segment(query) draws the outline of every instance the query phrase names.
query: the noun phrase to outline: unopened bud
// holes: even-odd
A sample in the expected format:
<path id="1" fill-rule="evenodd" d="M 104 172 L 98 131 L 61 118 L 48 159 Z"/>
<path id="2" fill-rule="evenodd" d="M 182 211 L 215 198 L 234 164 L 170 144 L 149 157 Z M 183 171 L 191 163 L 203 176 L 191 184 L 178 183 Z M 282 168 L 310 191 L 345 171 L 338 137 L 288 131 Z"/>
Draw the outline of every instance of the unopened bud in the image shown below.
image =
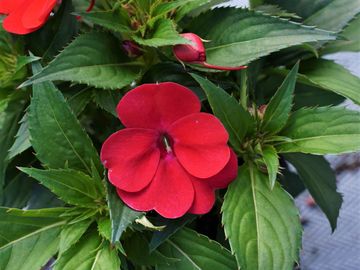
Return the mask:
<path id="1" fill-rule="evenodd" d="M 126 53 L 129 57 L 136 57 L 142 55 L 142 52 L 140 48 L 137 44 L 132 41 L 128 40 L 124 40 L 122 43 L 122 46 Z"/>
<path id="2" fill-rule="evenodd" d="M 191 44 L 181 44 L 173 46 L 173 52 L 175 56 L 179 61 L 192 64 L 199 64 L 207 68 L 221 70 L 238 70 L 247 68 L 247 66 L 227 67 L 210 64 L 206 62 L 206 53 L 205 48 L 203 44 L 203 40 L 197 35 L 193 33 L 184 33 L 180 35 L 191 42 Z"/>

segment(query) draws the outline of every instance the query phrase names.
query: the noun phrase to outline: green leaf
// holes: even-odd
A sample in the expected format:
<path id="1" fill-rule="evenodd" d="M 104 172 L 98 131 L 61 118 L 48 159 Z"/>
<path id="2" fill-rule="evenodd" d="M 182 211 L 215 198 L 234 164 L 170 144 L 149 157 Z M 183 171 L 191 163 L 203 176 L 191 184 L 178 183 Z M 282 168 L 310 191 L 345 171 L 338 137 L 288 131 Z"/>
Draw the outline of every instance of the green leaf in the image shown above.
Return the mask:
<path id="1" fill-rule="evenodd" d="M 259 12 L 261 12 L 267 15 L 276 16 L 284 18 L 288 18 L 301 19 L 301 17 L 300 17 L 294 13 L 290 13 L 280 7 L 276 5 L 260 5 L 253 9 Z"/>
<path id="2" fill-rule="evenodd" d="M 91 23 L 99 25 L 109 30 L 121 33 L 129 33 L 132 31 L 129 26 L 129 22 L 123 14 L 126 11 L 120 10 L 112 10 L 111 11 L 107 11 L 85 12 L 77 12 L 76 15 L 80 16 L 85 20 L 90 21 Z"/>
<path id="3" fill-rule="evenodd" d="M 186 270 L 214 269 L 223 270 L 233 270 L 238 269 L 235 259 L 228 250 L 215 241 L 211 240 L 207 237 L 189 229 L 182 229 L 165 242 L 159 249 L 164 254 L 179 259 L 179 261 L 169 266 L 167 265 L 159 265 L 157 270 L 171 270 L 169 269 Z"/>
<path id="4" fill-rule="evenodd" d="M 338 94 L 350 99 L 356 103 L 360 105 L 360 94 L 359 90 L 360 86 L 360 78 L 352 74 L 346 69 L 340 65 L 330 60 L 318 59 L 304 62 L 300 71 L 301 75 L 300 76 L 301 81 L 310 84 L 318 86 L 326 90 L 332 91 Z"/>
<path id="5" fill-rule="evenodd" d="M 248 63 L 261 57 L 282 49 L 308 42 L 328 40 L 334 40 L 335 36 L 331 33 L 325 31 L 303 26 L 292 22 L 243 9 L 229 8 L 218 8 L 210 11 L 200 16 L 191 23 L 190 30 L 203 38 L 211 41 L 206 44 L 207 62 L 218 65 L 227 66 L 240 66 Z"/>
<path id="6" fill-rule="evenodd" d="M 284 81 L 275 94 L 271 99 L 266 109 L 261 129 L 262 128 L 263 131 L 267 131 L 274 134 L 280 131 L 285 125 L 289 117 L 290 112 L 292 107 L 293 97 L 294 89 L 295 91 L 296 78 L 299 66 L 298 62 L 292 69 L 287 76 Z"/>
<path id="7" fill-rule="evenodd" d="M 273 189 L 277 178 L 277 174 L 279 170 L 279 158 L 275 149 L 273 146 L 267 145 L 262 149 L 263 159 L 265 163 L 267 169 L 269 181 L 269 185 L 271 189 Z"/>
<path id="8" fill-rule="evenodd" d="M 318 27 L 322 29 L 338 32 L 356 15 L 360 12 L 360 0 L 334 0 L 329 2 L 324 6 L 305 20 L 304 23 L 305 24 Z"/>
<path id="9" fill-rule="evenodd" d="M 166 264 L 172 264 L 178 260 L 170 257 L 172 256 L 167 257 L 157 250 L 150 253 L 148 240 L 145 233 L 138 233 L 133 234 L 128 238 L 124 242 L 124 248 L 128 258 L 136 265 L 148 266 L 152 266 Z"/>
<path id="10" fill-rule="evenodd" d="M 113 90 L 94 90 L 93 94 L 94 100 L 99 107 L 100 107 L 111 114 L 116 117 L 118 117 L 116 111 L 117 104 L 118 104 L 122 96 L 122 95 L 119 91 Z"/>
<path id="11" fill-rule="evenodd" d="M 72 246 L 77 243 L 82 236 L 87 230 L 92 222 L 92 221 L 93 220 L 89 219 L 74 224 L 66 225 L 62 230 L 60 234 L 59 251 L 60 256 Z"/>
<path id="12" fill-rule="evenodd" d="M 129 84 L 138 77 L 140 70 L 138 63 L 131 63 L 122 51 L 119 45 L 119 41 L 109 34 L 100 32 L 90 32 L 79 36 L 68 46 L 46 67 L 41 71 L 18 87 L 24 87 L 32 84 L 55 80 L 61 80 L 90 85 L 99 88 L 105 88 L 114 89 L 121 88 Z"/>
<path id="13" fill-rule="evenodd" d="M 70 248 L 58 258 L 53 268 L 55 270 L 87 270 L 92 269 L 94 264 L 97 259 L 98 254 L 101 249 L 101 243 L 102 245 L 101 237 L 95 232 L 91 233 L 88 233 L 81 238 L 79 242 L 78 242 Z"/>
<path id="14" fill-rule="evenodd" d="M 78 20 L 70 13 L 74 10 L 72 1 L 68 0 L 63 2 L 55 13 L 48 22 L 37 31 L 25 36 L 27 43 L 28 50 L 32 52 L 37 55 L 42 56 L 42 60 L 46 62 L 51 60 L 70 42 L 71 42 L 74 36 L 77 35 L 79 26 Z"/>
<path id="15" fill-rule="evenodd" d="M 131 224 L 144 213 L 138 212 L 131 209 L 124 205 L 118 196 L 114 187 L 107 183 L 107 188 L 108 196 L 107 198 L 110 215 L 112 232 L 111 233 L 111 244 L 115 244 L 119 241 L 122 234 L 127 228 Z"/>
<path id="16" fill-rule="evenodd" d="M 154 251 L 157 248 L 170 237 L 187 224 L 191 222 L 195 219 L 196 216 L 192 215 L 185 215 L 185 216 L 175 219 L 164 219 L 164 220 L 163 224 L 166 226 L 163 230 L 154 232 L 150 242 L 149 245 L 150 252 Z"/>
<path id="17" fill-rule="evenodd" d="M 200 85 L 206 94 L 209 102 L 212 108 L 213 112 L 221 121 L 227 130 L 229 134 L 229 140 L 233 147 L 237 150 L 241 149 L 244 137 L 249 133 L 253 132 L 254 126 L 254 121 L 249 113 L 237 102 L 235 98 L 231 96 L 222 89 L 218 87 L 208 80 L 201 77 L 195 74 L 190 74 Z"/>
<path id="18" fill-rule="evenodd" d="M 33 90 L 33 97 L 31 101 L 29 113 L 29 128 L 31 139 L 31 143 L 36 153 L 38 159 L 44 164 L 52 168 L 64 168 L 65 165 L 72 169 L 79 169 L 91 173 L 91 164 L 94 163 L 99 171 L 102 171 L 102 166 L 97 152 L 88 136 L 82 128 L 79 122 L 75 117 L 60 91 L 58 91 L 52 83 L 48 82 L 34 85 Z"/>
<path id="19" fill-rule="evenodd" d="M 118 270 L 120 269 L 120 265 L 121 263 L 117 253 L 116 249 L 114 249 L 106 242 L 104 242 L 101 248 L 97 253 L 96 257 L 92 265 L 91 270 Z"/>
<path id="20" fill-rule="evenodd" d="M 260 172 L 250 164 L 245 164 L 240 168 L 238 177 L 228 188 L 224 201 L 222 209 L 222 221 L 224 225 L 225 233 L 229 240 L 232 251 L 234 252 L 240 268 L 244 270 L 268 269 L 266 270 L 292 269 L 295 262 L 298 258 L 301 242 L 301 234 L 302 230 L 298 211 L 291 197 L 281 188 L 279 184 L 275 184 L 274 188 L 271 192 L 267 184 L 268 180 L 266 176 Z"/>
<path id="21" fill-rule="evenodd" d="M 156 21 L 151 37 L 146 39 L 141 38 L 137 36 L 133 36 L 134 41 L 142 45 L 154 47 L 166 46 L 180 44 L 184 44 L 189 43 L 189 41 L 180 36 L 178 32 L 175 29 L 173 22 L 169 19 L 160 19 Z"/>
<path id="22" fill-rule="evenodd" d="M 328 162 L 323 157 L 306 154 L 296 153 L 286 154 L 283 156 L 294 166 L 313 198 L 328 218 L 333 232 L 336 228 L 337 220 L 342 203 L 342 195 L 336 191 L 336 177 Z"/>
<path id="23" fill-rule="evenodd" d="M 281 142 L 276 145 L 278 152 L 297 152 L 317 154 L 337 154 L 357 151 L 360 150 L 360 112 L 347 110 L 343 108 L 331 107 L 320 107 L 322 108 L 305 109 L 301 109 L 292 114 L 289 119 L 286 127 L 281 131 L 280 135 L 291 138 L 291 140 Z"/>
<path id="24" fill-rule="evenodd" d="M 92 99 L 92 93 L 91 89 L 88 88 L 90 87 L 86 87 L 81 89 L 69 97 L 67 97 L 67 102 L 75 115 L 77 116 L 81 114 L 86 107 L 90 102 Z M 75 89 L 73 90 L 77 90 L 79 89 Z"/>
<path id="25" fill-rule="evenodd" d="M 29 130 L 28 125 L 29 125 L 28 120 L 28 113 L 25 113 L 20 121 L 20 126 L 15 136 L 15 140 L 13 144 L 9 150 L 8 151 L 8 155 L 7 159 L 9 160 L 20 154 L 31 147 Z"/>
<path id="26" fill-rule="evenodd" d="M 358 30 L 359 32 L 360 26 L 360 17 L 359 15 L 347 25 L 341 33 L 340 34 L 340 36 L 344 38 L 346 40 L 337 40 L 330 42 L 321 50 L 321 54 L 325 54 L 334 53 L 342 51 L 348 51 L 359 52 L 360 50 L 360 36 Z"/>
<path id="27" fill-rule="evenodd" d="M 13 144 L 14 143 L 19 121 L 23 110 L 23 93 L 16 93 L 4 100 L 4 110 L 0 110 L 0 172 L 0 199 L 3 192 L 3 187 L 5 180 L 5 175 L 7 166 L 9 162 L 7 159 L 8 151 Z"/>
<path id="28" fill-rule="evenodd" d="M 102 198 L 102 192 L 98 188 L 93 179 L 87 175 L 79 171 L 69 169 L 49 170 L 41 170 L 33 168 L 18 168 L 23 172 L 34 178 L 49 189 L 61 199 L 67 203 L 80 206 L 92 208 L 97 208 Z"/>
<path id="29" fill-rule="evenodd" d="M 0 269 L 5 270 L 15 270 L 22 269 L 26 265 L 26 270 L 38 270 L 58 251 L 59 235 L 62 227 L 66 222 L 56 217 L 47 216 L 51 212 L 45 211 L 45 215 L 43 215 L 41 210 L 37 210 L 38 216 L 31 216 L 31 212 L 32 211 L 10 211 L 6 208 L 0 208 Z M 25 212 L 30 212 L 30 214 L 26 213 L 23 215 L 21 214 Z"/>

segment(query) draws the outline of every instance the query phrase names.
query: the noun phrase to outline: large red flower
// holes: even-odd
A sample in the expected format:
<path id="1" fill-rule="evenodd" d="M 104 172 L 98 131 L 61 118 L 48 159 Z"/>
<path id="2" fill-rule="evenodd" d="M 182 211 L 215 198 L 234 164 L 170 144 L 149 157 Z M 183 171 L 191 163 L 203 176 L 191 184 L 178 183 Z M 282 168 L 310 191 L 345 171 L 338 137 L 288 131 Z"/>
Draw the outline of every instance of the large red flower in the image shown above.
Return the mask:
<path id="1" fill-rule="evenodd" d="M 227 145 L 228 134 L 219 120 L 213 115 L 200 112 L 201 104 L 196 95 L 188 89 L 176 83 L 167 82 L 158 84 L 145 84 L 134 89 L 127 93 L 118 104 L 117 109 L 118 116 L 126 128 L 111 135 L 104 143 L 101 150 L 101 159 L 104 165 L 108 170 L 108 177 L 111 183 L 117 187 L 118 194 L 127 205 L 134 209 L 142 211 L 156 210 L 160 215 L 169 218 L 177 218 L 187 213 L 202 214 L 207 213 L 213 206 L 215 200 L 214 189 L 226 187 L 237 176 L 237 160 L 235 154 Z"/>
<path id="2" fill-rule="evenodd" d="M 57 0 L 0 0 L 0 14 L 8 15 L 3 22 L 3 26 L 6 31 L 17 34 L 27 34 L 37 30 L 46 22 L 50 14 L 57 2 Z"/>

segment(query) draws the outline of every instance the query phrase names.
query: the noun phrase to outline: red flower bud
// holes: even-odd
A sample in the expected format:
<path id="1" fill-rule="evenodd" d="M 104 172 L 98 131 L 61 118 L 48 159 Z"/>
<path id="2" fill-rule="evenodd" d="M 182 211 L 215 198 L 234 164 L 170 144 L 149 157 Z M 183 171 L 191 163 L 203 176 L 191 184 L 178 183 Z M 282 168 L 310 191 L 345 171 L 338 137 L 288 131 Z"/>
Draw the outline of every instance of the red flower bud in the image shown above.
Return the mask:
<path id="1" fill-rule="evenodd" d="M 191 33 L 183 33 L 185 34 L 181 34 L 181 36 L 188 40 L 192 42 L 192 44 L 184 44 L 176 45 L 173 47 L 173 51 L 176 57 L 179 61 L 191 63 L 201 63 L 205 61 L 206 61 L 206 57 L 205 50 L 203 43 L 200 37 L 195 34 Z"/>
<path id="2" fill-rule="evenodd" d="M 210 64 L 206 62 L 206 53 L 205 48 L 203 44 L 203 40 L 197 35 L 193 33 L 185 33 L 180 35 L 189 41 L 193 44 L 181 44 L 173 46 L 173 52 L 175 56 L 179 61 L 188 63 L 199 64 L 207 68 L 213 69 L 224 70 L 238 70 L 242 69 L 247 68 L 247 66 L 227 67 Z"/>

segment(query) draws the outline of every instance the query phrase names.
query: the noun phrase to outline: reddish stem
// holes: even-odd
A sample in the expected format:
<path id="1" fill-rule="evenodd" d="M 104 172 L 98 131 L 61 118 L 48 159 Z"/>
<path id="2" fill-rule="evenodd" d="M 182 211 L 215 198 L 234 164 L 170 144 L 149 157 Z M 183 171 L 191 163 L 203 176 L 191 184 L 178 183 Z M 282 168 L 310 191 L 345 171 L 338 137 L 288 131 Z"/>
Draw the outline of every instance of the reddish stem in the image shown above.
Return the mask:
<path id="1" fill-rule="evenodd" d="M 227 70 L 229 71 L 245 69 L 248 67 L 246 66 L 231 67 L 219 66 L 210 64 L 206 62 L 202 62 L 201 64 L 205 67 L 213 69 L 223 70 Z"/>
<path id="2" fill-rule="evenodd" d="M 90 12 L 93 8 L 95 4 L 95 0 L 90 0 L 90 3 L 87 9 L 86 8 L 86 12 Z"/>

